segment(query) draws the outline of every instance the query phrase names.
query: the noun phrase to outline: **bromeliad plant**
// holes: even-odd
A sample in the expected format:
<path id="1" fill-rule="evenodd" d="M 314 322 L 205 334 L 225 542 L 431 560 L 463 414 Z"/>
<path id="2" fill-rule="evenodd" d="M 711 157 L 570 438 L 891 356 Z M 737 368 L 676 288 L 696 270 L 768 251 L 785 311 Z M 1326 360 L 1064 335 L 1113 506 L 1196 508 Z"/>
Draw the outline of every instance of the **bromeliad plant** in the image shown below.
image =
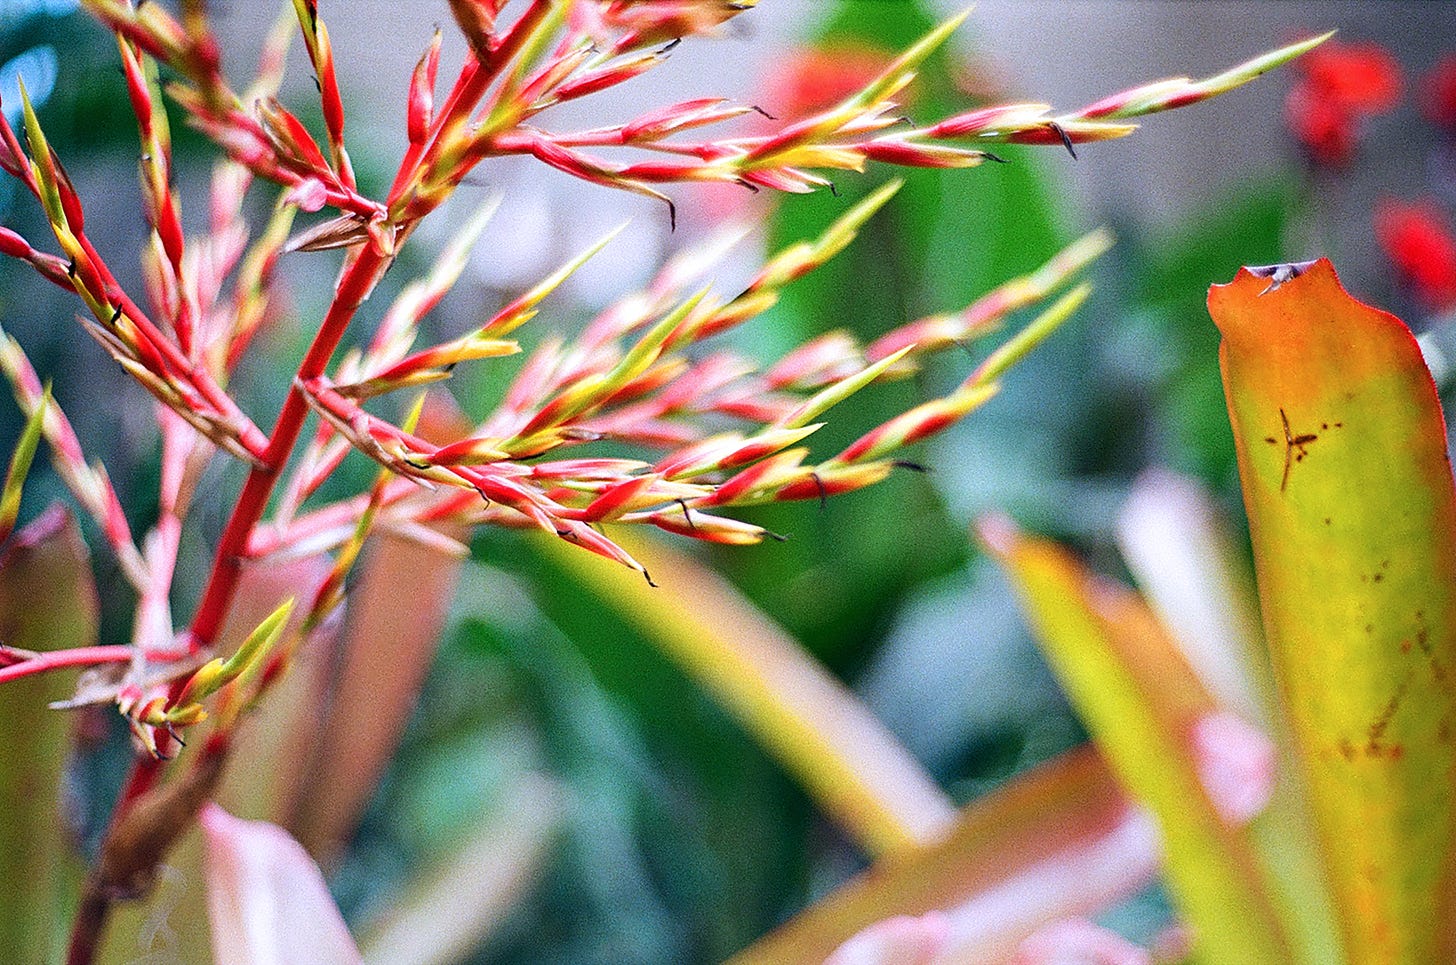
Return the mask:
<path id="1" fill-rule="evenodd" d="M 146 891 L 160 860 L 214 792 L 241 716 L 284 677 L 310 639 L 336 624 L 347 578 L 371 532 L 387 532 L 459 554 L 454 535 L 484 523 L 533 528 L 648 575 L 645 566 L 599 527 L 635 523 L 710 542 L 745 545 L 771 534 L 724 511 L 764 502 L 821 498 L 878 483 L 896 468 L 900 449 L 951 424 L 993 397 L 1002 374 L 1077 309 L 1088 289 L 1073 280 L 1109 243 L 1099 231 L 961 310 L 912 322 L 863 347 L 841 331 L 818 337 L 769 362 L 741 357 L 713 340 L 771 308 L 783 287 L 836 254 L 895 189 L 892 185 L 852 207 L 823 235 L 776 252 L 741 292 L 725 298 L 698 284 L 721 245 L 674 259 L 650 285 L 599 314 L 574 338 L 547 337 L 529 354 L 498 407 L 447 438 L 421 428 L 424 394 L 395 422 L 373 399 L 445 381 L 459 364 L 521 353 L 515 334 L 538 314 L 546 297 L 597 249 L 572 260 L 459 339 L 417 348 L 420 324 L 456 281 L 490 214 L 484 209 L 459 231 L 429 272 L 406 285 L 356 351 L 338 352 L 363 305 L 419 225 L 490 159 L 528 154 L 563 173 L 667 202 L 670 183 L 719 182 L 798 193 L 831 186 L 830 173 L 861 170 L 868 161 L 955 169 L 995 161 L 998 142 L 1072 146 L 1131 134 L 1135 118 L 1218 96 L 1313 47 L 1320 38 L 1281 49 L 1204 81 L 1170 80 L 1135 88 L 1064 115 L 1036 103 L 979 109 L 920 127 L 899 116 L 895 99 L 963 18 L 947 20 L 842 104 L 761 135 L 697 140 L 695 132 L 754 110 L 719 98 L 687 101 L 586 130 L 551 130 L 550 108 L 626 82 L 660 65 L 680 39 L 709 32 L 754 6 L 717 0 L 528 0 L 506 15 L 504 0 L 451 0 L 470 52 L 447 94 L 437 98 L 438 33 L 412 75 L 405 112 L 408 146 L 385 197 L 362 193 L 345 143 L 345 115 L 328 30 L 311 0 L 296 0 L 266 44 L 257 78 L 241 93 L 229 85 L 204 3 L 184 2 L 177 17 L 160 5 L 88 0 L 87 9 L 114 34 L 141 141 L 141 197 L 152 236 L 141 256 L 145 294 L 129 294 L 87 231 L 86 210 L 22 88 L 23 132 L 0 125 L 0 165 L 40 203 L 57 248 L 0 227 L 0 248 L 83 302 L 82 328 L 156 400 L 162 451 L 157 523 L 138 540 L 101 465 L 92 461 L 17 342 L 0 332 L 0 362 L 29 421 L 0 497 L 0 533 L 13 529 L 26 470 L 41 439 L 79 506 L 96 521 L 138 603 L 128 645 L 64 648 L 6 617 L 0 684 L 61 667 L 91 667 L 71 705 L 114 702 L 129 723 L 139 752 L 83 891 L 70 945 L 72 962 L 90 962 L 113 901 Z M 271 429 L 265 432 L 228 388 L 259 330 L 276 322 L 275 267 L 280 256 L 342 251 L 338 282 Z M 873 382 L 911 374 L 925 355 L 990 333 L 1012 311 L 1049 301 L 1039 315 L 986 357 L 955 390 L 890 419 L 833 456 L 812 458 L 805 443 L 830 407 Z M 217 452 L 248 466 L 199 603 L 184 628 L 173 627 L 173 571 L 201 473 Z M 332 563 L 227 653 L 216 652 L 246 568 L 258 561 L 332 554 Z M 205 230 L 186 231 L 172 166 L 168 100 L 219 148 Z M 275 98 L 293 31 L 300 31 L 320 89 L 323 129 L 319 138 Z M 353 450 L 382 467 L 374 484 L 358 496 L 320 504 L 315 495 Z M 17 559 L 66 526 L 52 518 L 13 535 Z M 272 186 L 273 212 L 256 232 L 242 217 L 246 196 Z M 323 211 L 323 220 L 295 233 L 295 215 Z M 203 738 L 183 752 L 186 732 L 202 728 Z"/>

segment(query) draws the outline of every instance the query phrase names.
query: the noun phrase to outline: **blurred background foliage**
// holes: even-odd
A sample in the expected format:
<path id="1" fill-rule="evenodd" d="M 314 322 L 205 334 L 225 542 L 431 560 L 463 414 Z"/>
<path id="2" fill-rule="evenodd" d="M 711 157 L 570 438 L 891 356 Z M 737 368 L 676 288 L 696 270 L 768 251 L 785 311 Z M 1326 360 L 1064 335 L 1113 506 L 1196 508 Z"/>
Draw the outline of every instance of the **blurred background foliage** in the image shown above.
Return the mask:
<path id="1" fill-rule="evenodd" d="M 1098 293 L 1075 321 L 1008 376 L 1002 396 L 916 456 L 929 472 L 903 471 L 871 489 L 827 502 L 763 507 L 751 519 L 792 538 L 747 549 L 694 550 L 850 684 L 960 803 L 1085 739 L 1031 643 L 1002 577 L 972 550 L 965 527 L 978 512 L 1002 507 L 1031 528 L 1081 547 L 1103 570 L 1119 567 L 1110 549 L 1114 517 L 1131 479 L 1148 465 L 1168 466 L 1202 479 L 1238 517 L 1237 474 L 1217 366 L 1217 335 L 1202 306 L 1209 282 L 1230 279 L 1238 267 L 1314 255 L 1290 244 L 1340 237 L 1348 209 L 1330 200 L 1343 176 L 1380 179 L 1368 152 L 1335 173 L 1291 146 L 1263 158 L 1230 160 L 1226 180 L 1199 190 L 1208 199 L 1174 222 L 1147 210 L 1110 213 L 1120 244 L 1094 271 Z M 511 532 L 479 532 L 423 699 L 357 836 L 330 881 L 347 916 L 361 926 L 396 899 L 420 869 L 460 851 L 482 829 L 513 828 L 521 872 L 475 963 L 681 963 L 723 959 L 863 866 L 859 852 L 735 723 L 602 596 Z M 839 258 L 794 286 L 765 319 L 740 334 L 764 357 L 836 325 L 867 339 L 903 320 L 964 305 L 1002 280 L 1031 269 L 1097 220 L 1078 209 L 1066 184 L 1071 157 L 1008 146 L 1002 164 L 971 172 L 909 171 L 904 190 Z M 15 66 L 53 83 L 32 85 L 50 136 L 85 197 L 110 197 L 87 213 L 116 254 L 140 248 L 145 225 L 132 205 L 135 130 L 105 37 L 65 0 L 0 0 L 0 95 L 12 110 Z M 149 403 L 71 323 L 68 299 L 11 262 L 0 263 L 0 316 L 48 377 L 90 451 L 104 459 L 136 527 L 148 523 L 158 464 Z M 837 56 L 788 49 L 759 97 L 766 110 L 784 112 L 863 58 L 904 48 L 934 23 L 921 3 L 819 3 L 800 40 Z M 906 111 L 927 116 L 949 115 L 973 98 L 1037 99 L 1038 90 L 997 83 L 995 65 L 974 43 L 930 61 Z M 943 356 L 915 380 L 859 394 L 841 407 L 816 442 L 827 453 L 918 398 L 944 392 L 975 360 Z M 874 170 L 810 197 L 751 201 L 769 214 L 769 248 L 811 236 L 890 175 Z M 71 763 L 77 806 L 96 830 L 126 762 L 125 730 L 116 719 L 80 743 Z M 188 613 L 240 472 L 218 463 L 184 549 L 177 612 Z M 1431 311 L 1380 266 L 1354 278 L 1356 293 L 1402 311 L 1418 331 Z M 1115 913 L 1110 923 L 1136 939 L 1152 935 L 1168 915 L 1156 892 Z M 106 644 L 128 625 L 130 601 L 98 552 Z M 175 127 L 180 178 L 202 190 L 211 156 L 199 137 Z M 251 371 L 239 378 L 250 412 L 275 412 L 283 389 L 274 371 Z M 1430 130 L 1430 190 L 1452 199 L 1451 141 Z M 0 213 L 27 236 L 44 237 L 41 215 L 0 184 Z M 466 412 L 486 412 L 500 381 L 484 375 L 451 384 Z M 299 319 L 316 318 L 322 291 L 290 264 Z M 297 324 L 266 346 L 281 370 L 303 350 L 305 330 Z M 28 516 L 62 493 L 39 464 L 26 495 Z M 385 283 L 396 287 L 429 262 L 429 247 L 414 244 Z M 453 331 L 479 309 L 453 295 L 438 326 Z M 0 405 L 0 453 L 8 451 L 21 426 L 15 407 Z M 390 158 L 354 150 L 366 190 Z M 355 489 L 373 470 L 358 461 L 337 482 Z M 557 306 L 554 324 L 572 325 L 590 310 Z"/>

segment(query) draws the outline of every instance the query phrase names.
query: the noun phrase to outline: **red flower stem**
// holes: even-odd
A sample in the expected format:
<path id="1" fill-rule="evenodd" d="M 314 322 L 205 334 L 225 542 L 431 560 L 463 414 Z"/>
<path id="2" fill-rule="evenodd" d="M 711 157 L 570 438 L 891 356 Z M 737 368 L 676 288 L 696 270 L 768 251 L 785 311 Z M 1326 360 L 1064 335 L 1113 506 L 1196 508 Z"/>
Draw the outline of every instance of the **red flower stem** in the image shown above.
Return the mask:
<path id="1" fill-rule="evenodd" d="M 93 876 L 84 888 L 70 935 L 66 961 L 67 965 L 91 965 L 101 942 L 114 898 L 106 889 L 92 887 Z M 163 760 L 145 755 L 136 760 L 121 791 L 108 823 L 106 838 L 110 838 L 133 803 L 154 787 L 160 774 Z"/>
<path id="2" fill-rule="evenodd" d="M 473 56 L 468 57 L 452 89 L 438 112 L 427 139 L 428 149 L 422 149 L 423 145 L 410 145 L 388 196 L 391 207 L 403 196 L 421 169 L 429 166 L 439 154 L 441 133 L 466 120 L 492 83 L 551 12 L 552 0 L 534 0 L 482 62 Z M 459 176 L 463 178 L 465 171 L 458 171 Z"/>
<path id="3" fill-rule="evenodd" d="M 366 243 L 343 274 L 330 307 L 302 363 L 272 431 L 261 449 L 254 449 L 258 428 L 244 418 L 207 372 L 194 368 L 133 302 L 117 291 L 123 310 L 135 320 L 149 342 L 155 343 L 169 367 L 174 365 L 220 413 L 239 416 L 245 446 L 259 458 L 245 482 L 220 540 L 210 577 L 189 632 L 189 652 L 195 652 L 215 642 L 235 594 L 250 539 L 265 510 L 280 475 L 297 443 L 309 409 L 298 384 L 322 376 L 356 310 L 389 266 L 390 259 Z M 440 134 L 468 116 L 503 67 L 507 65 L 553 8 L 550 0 L 534 0 L 482 65 L 468 60 L 432 133 L 428 150 L 421 151 L 413 144 L 403 160 L 389 197 L 396 199 L 440 147 Z M 88 885 L 72 931 L 68 959 L 69 965 L 90 965 L 110 912 L 111 896 Z M 107 839 L 136 802 L 154 786 L 162 768 L 158 758 L 137 758 L 110 820 Z M 120 289 L 88 246 L 111 288 Z M 396 235 L 401 244 L 408 232 L 408 225 Z M 413 212 L 415 221 L 425 212 Z"/>
<path id="4" fill-rule="evenodd" d="M 243 487 L 219 542 L 213 568 L 190 630 L 189 651 L 194 652 L 214 643 L 234 597 L 251 535 L 263 515 L 279 477 L 297 443 L 309 409 L 298 384 L 323 375 L 351 319 L 389 265 L 390 259 L 366 243 L 342 275 L 333 301 L 301 365 L 273 429 Z M 437 131 L 444 131 L 450 117 L 469 112 L 498 73 L 551 10 L 550 0 L 534 0 L 492 54 L 490 64 L 463 72 L 448 111 L 443 111 Z M 90 965 L 109 912 L 111 897 L 88 888 L 72 932 L 68 962 L 72 965 Z M 161 761 L 143 756 L 136 761 L 111 818 L 107 837 L 134 803 L 156 783 Z M 420 169 L 416 158 L 413 169 L 395 182 L 406 184 Z M 135 306 L 125 301 L 122 306 L 130 317 Z M 180 355 L 167 339 L 160 339 L 172 353 Z M 400 169 L 406 171 L 410 158 L 408 154 Z M 402 244 L 407 227 L 396 236 Z M 138 309 L 134 318 L 146 320 Z M 207 396 L 204 385 L 197 386 Z"/>
<path id="5" fill-rule="evenodd" d="M 44 651 L 29 659 L 0 668 L 0 684 L 34 674 L 70 667 L 126 662 L 133 659 L 135 652 L 132 647 L 124 645 L 76 648 L 54 651 Z M 165 660 L 177 656 L 153 652 L 147 655 L 149 660 Z"/>
<path id="6" fill-rule="evenodd" d="M 322 375 L 355 312 L 387 268 L 390 260 L 366 243 L 342 275 L 333 301 L 303 361 L 259 461 L 248 476 L 219 543 L 216 559 L 189 634 L 189 651 L 194 653 L 214 642 L 236 592 L 248 539 L 262 516 L 279 475 L 298 440 L 308 410 L 297 382 Z M 88 885 L 71 935 L 68 965 L 90 965 L 110 911 L 112 896 Z M 157 783 L 162 760 L 142 755 L 136 759 L 110 819 L 107 840 L 133 805 Z"/>
<path id="7" fill-rule="evenodd" d="M 387 268 L 390 260 L 366 243 L 341 279 L 336 295 L 302 363 L 257 466 L 251 470 L 219 542 L 215 564 L 192 624 L 190 647 L 194 652 L 213 643 L 231 604 L 252 531 L 262 517 L 280 473 L 290 457 L 301 432 L 309 408 L 297 383 L 322 376 L 354 313 Z"/>

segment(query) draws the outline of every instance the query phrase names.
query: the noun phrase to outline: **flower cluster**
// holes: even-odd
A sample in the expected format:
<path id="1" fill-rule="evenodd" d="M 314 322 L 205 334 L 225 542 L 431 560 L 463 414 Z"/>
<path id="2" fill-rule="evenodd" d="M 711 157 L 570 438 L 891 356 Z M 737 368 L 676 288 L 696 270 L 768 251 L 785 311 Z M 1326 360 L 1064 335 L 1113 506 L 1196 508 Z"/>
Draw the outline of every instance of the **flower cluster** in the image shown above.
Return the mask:
<path id="1" fill-rule="evenodd" d="M 1393 111 L 1400 103 L 1405 89 L 1402 69 L 1388 50 L 1376 43 L 1331 41 L 1297 62 L 1297 80 L 1286 96 L 1286 121 L 1290 132 L 1315 167 L 1328 170 L 1346 168 L 1356 157 L 1362 126 L 1367 119 Z M 1456 241 L 1438 202 L 1433 197 L 1411 202 L 1387 198 L 1373 212 L 1374 235 L 1396 275 L 1423 310 L 1439 313 L 1456 307 Z M 1456 133 L 1456 55 L 1445 54 L 1417 82 L 1417 98 L 1422 116 L 1445 135 Z M 1439 155 L 1431 167 L 1438 178 L 1450 179 L 1450 160 Z M 1449 194 L 1449 183 L 1439 187 L 1437 194 Z"/>
<path id="2" fill-rule="evenodd" d="M 872 161 L 923 167 L 969 167 L 1000 159 L 988 149 L 1000 142 L 1073 146 L 1130 134 L 1136 118 L 1217 96 L 1318 45 L 1323 37 L 1281 49 L 1206 80 L 1173 79 L 1135 88 L 1067 114 L 1033 102 L 979 109 L 918 127 L 901 117 L 898 100 L 922 63 L 963 19 L 951 18 L 838 102 L 755 135 L 700 138 L 694 133 L 754 110 L 716 97 L 673 104 L 585 130 L 550 130 L 550 108 L 626 82 L 662 64 L 682 38 L 711 31 L 753 5 L 722 0 L 524 0 L 506 16 L 506 0 L 451 0 L 470 54 L 446 93 L 438 96 L 439 33 L 420 59 L 405 96 L 408 145 L 385 197 L 362 194 L 354 175 L 330 36 L 314 0 L 297 0 L 265 45 L 256 79 L 240 94 L 226 81 L 205 6 L 87 0 L 86 7 L 114 34 L 142 146 L 141 187 L 151 240 L 141 256 L 146 292 L 132 297 L 87 235 L 84 207 L 27 99 L 22 136 L 0 120 L 0 165 L 40 202 L 60 253 L 0 228 L 0 250 L 81 299 L 84 329 L 157 401 L 162 457 L 157 523 L 139 541 L 129 528 L 102 466 L 87 461 L 77 437 L 16 342 L 0 332 L 0 363 L 30 421 L 29 452 L 42 437 L 78 503 L 97 519 L 138 599 L 131 645 L 74 658 L 7 653 L 5 680 L 67 664 L 111 665 L 117 673 L 88 693 L 118 703 L 146 752 L 124 794 L 91 893 L 98 902 L 142 877 L 161 849 L 124 843 L 167 841 L 182 829 L 128 831 L 161 810 L 140 807 L 184 728 L 201 724 L 212 699 L 211 775 L 239 710 L 258 698 L 342 604 L 345 580 L 368 534 L 380 528 L 459 553 L 438 524 L 531 526 L 641 570 L 600 526 L 631 522 L 710 542 L 752 543 L 769 534 L 724 512 L 751 503 L 824 497 L 873 484 L 894 471 L 902 448 L 961 419 L 994 395 L 1001 375 L 1072 313 L 1088 291 L 1074 279 L 1109 243 L 1100 231 L 960 310 L 912 321 L 864 347 L 844 332 L 826 333 L 768 362 L 738 356 L 716 340 L 773 306 L 784 287 L 838 253 L 895 189 L 892 184 L 849 209 L 823 235 L 776 252 L 742 291 L 723 297 L 701 282 L 723 244 L 676 258 L 649 286 L 606 309 L 572 341 L 550 336 L 538 341 L 498 408 L 444 437 L 419 426 L 425 395 L 397 422 L 370 405 L 380 395 L 446 381 L 457 366 L 523 352 L 516 334 L 542 312 L 546 297 L 596 250 L 575 258 L 461 338 L 419 347 L 420 323 L 458 279 L 471 246 L 489 226 L 485 210 L 460 229 L 428 273 L 409 282 L 383 314 L 365 348 L 336 357 L 344 334 L 413 231 L 487 159 L 526 154 L 577 178 L 667 201 L 666 184 L 716 182 L 791 192 L 811 191 Z M 227 387 L 256 334 L 277 315 L 274 272 L 283 253 L 344 251 L 332 298 L 270 431 L 252 421 Z M 814 457 L 807 444 L 830 407 L 872 383 L 910 374 L 926 354 L 989 334 L 1013 311 L 1047 301 L 1037 316 L 987 356 L 953 391 L 891 418 L 836 454 Z M 327 553 L 335 560 L 292 630 L 275 613 L 231 657 L 212 654 L 245 565 L 262 557 Z M 250 470 L 221 536 L 204 594 L 185 630 L 171 626 L 172 577 L 184 524 L 203 470 L 220 451 Z M 163 96 L 218 147 L 205 232 L 184 232 Z M 319 137 L 276 98 L 290 36 L 300 33 L 318 85 L 324 129 Z M 382 467 L 367 493 L 319 504 L 319 488 L 351 450 Z M 243 219 L 245 196 L 273 185 L 273 214 L 256 230 Z M 30 455 L 19 453 L 6 482 L 6 506 L 18 490 Z M 296 214 L 328 210 L 324 220 L 295 233 Z M 207 790 L 187 787 L 192 815 Z"/>

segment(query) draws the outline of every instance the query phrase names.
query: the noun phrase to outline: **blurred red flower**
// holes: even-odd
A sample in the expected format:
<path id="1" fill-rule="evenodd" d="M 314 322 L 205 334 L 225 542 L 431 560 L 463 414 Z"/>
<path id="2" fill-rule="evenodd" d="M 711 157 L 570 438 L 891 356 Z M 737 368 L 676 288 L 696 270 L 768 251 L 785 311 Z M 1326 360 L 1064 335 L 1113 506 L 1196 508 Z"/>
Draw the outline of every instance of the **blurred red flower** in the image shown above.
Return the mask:
<path id="1" fill-rule="evenodd" d="M 1417 298 L 1433 312 L 1456 308 L 1456 241 L 1442 212 L 1429 202 L 1411 203 L 1388 200 L 1378 206 L 1374 218 L 1377 239 L 1397 272 L 1409 283 Z"/>
<path id="2" fill-rule="evenodd" d="M 1365 118 L 1390 111 L 1399 101 L 1404 86 L 1400 67 L 1388 51 L 1374 43 L 1344 43 L 1329 41 L 1298 60 L 1294 65 L 1300 76 L 1286 99 L 1286 119 L 1291 131 L 1316 164 L 1342 166 L 1352 159 L 1357 141 L 1359 123 Z"/>
<path id="3" fill-rule="evenodd" d="M 862 43 L 836 42 L 816 47 L 801 47 L 788 53 L 774 68 L 764 84 L 765 97 L 773 104 L 776 114 L 785 118 L 799 118 L 829 108 L 862 89 L 888 65 L 892 57 L 885 51 Z"/>
<path id="4" fill-rule="evenodd" d="M 1433 123 L 1452 132 L 1456 132 L 1456 54 L 1447 54 L 1439 60 L 1426 77 L 1422 86 L 1422 109 L 1425 116 Z"/>

